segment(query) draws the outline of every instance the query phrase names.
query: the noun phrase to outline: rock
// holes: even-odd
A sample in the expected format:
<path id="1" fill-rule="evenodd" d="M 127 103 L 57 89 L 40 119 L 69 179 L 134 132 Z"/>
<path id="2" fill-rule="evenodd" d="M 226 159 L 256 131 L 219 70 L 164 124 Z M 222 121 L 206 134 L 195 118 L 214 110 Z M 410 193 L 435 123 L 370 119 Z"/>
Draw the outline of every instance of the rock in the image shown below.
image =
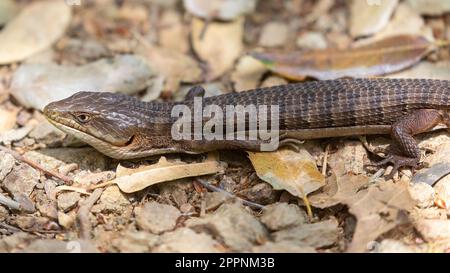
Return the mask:
<path id="1" fill-rule="evenodd" d="M 327 48 L 327 41 L 324 35 L 320 32 L 306 32 L 297 38 L 296 43 L 297 46 L 302 49 L 312 50 L 317 49 L 323 49 Z"/>
<path id="2" fill-rule="evenodd" d="M 416 229 L 427 242 L 446 241 L 450 240 L 450 220 L 444 219 L 445 220 L 439 219 L 420 219 L 414 223 Z"/>
<path id="3" fill-rule="evenodd" d="M 148 232 L 142 231 L 126 231 L 119 238 L 112 240 L 112 245 L 120 251 L 118 252 L 127 253 L 139 253 L 150 252 L 151 248 L 158 244 L 160 240 L 158 236 Z"/>
<path id="4" fill-rule="evenodd" d="M 203 218 L 192 218 L 186 221 L 187 226 L 198 232 L 206 232 L 211 234 L 214 238 L 218 238 L 222 243 L 222 241 L 234 251 L 245 251 L 250 249 L 255 244 L 267 238 L 267 231 L 261 223 L 255 219 L 255 217 L 245 210 L 245 208 L 238 204 L 224 204 L 213 213 Z"/>
<path id="5" fill-rule="evenodd" d="M 384 239 L 376 248 L 374 252 L 379 253 L 414 253 L 416 252 L 414 248 L 403 243 L 403 242 L 395 240 L 389 239 Z"/>
<path id="6" fill-rule="evenodd" d="M 273 189 L 273 187 L 267 183 L 258 183 L 250 188 L 240 191 L 239 194 L 240 195 L 245 199 L 262 205 L 269 204 L 275 202 L 278 198 L 280 194 L 280 192 Z"/>
<path id="7" fill-rule="evenodd" d="M 268 47 L 276 47 L 281 46 L 285 44 L 287 40 L 289 32 L 289 27 L 285 23 L 279 22 L 269 22 L 263 26 L 259 40 L 258 44 L 261 46 Z"/>
<path id="8" fill-rule="evenodd" d="M 2 185 L 4 189 L 14 196 L 21 194 L 30 195 L 34 188 L 39 182 L 40 175 L 39 171 L 35 170 L 27 164 L 23 163 L 13 168 L 13 169 L 5 178 Z"/>
<path id="9" fill-rule="evenodd" d="M 58 195 L 57 200 L 58 208 L 66 213 L 76 207 L 81 198 L 80 193 L 76 192 L 63 192 Z"/>
<path id="10" fill-rule="evenodd" d="M 416 207 L 417 206 L 421 208 L 425 208 L 430 207 L 434 205 L 435 194 L 435 190 L 429 185 L 425 183 L 422 183 L 418 182 L 420 183 L 415 183 L 410 186 L 409 189 L 410 194 L 413 199 L 416 203 Z"/>
<path id="11" fill-rule="evenodd" d="M 208 210 L 213 210 L 217 208 L 228 199 L 231 197 L 225 194 L 226 193 L 218 192 L 206 192 L 205 195 L 205 208 L 208 212 Z"/>
<path id="12" fill-rule="evenodd" d="M 63 241 L 47 239 L 38 239 L 29 244 L 27 247 L 19 252 L 26 253 L 94 253 L 98 252 L 95 246 L 89 241 L 80 240 L 72 241 Z"/>
<path id="13" fill-rule="evenodd" d="M 207 19 L 233 20 L 242 15 L 252 13 L 255 9 L 257 0 L 207 0 L 209 1 L 201 0 L 183 0 L 183 3 L 186 10 L 196 16 Z"/>
<path id="14" fill-rule="evenodd" d="M 2 26 L 15 16 L 18 10 L 17 4 L 12 0 L 4 0 L 0 1 L 0 26 Z"/>
<path id="15" fill-rule="evenodd" d="M 41 164 L 47 168 L 52 169 L 57 169 L 62 166 L 66 164 L 71 164 L 76 163 L 82 169 L 94 171 L 107 169 L 110 159 L 94 149 L 89 147 L 85 148 L 63 148 L 41 149 L 37 151 L 30 151 L 25 153 L 25 156 L 31 159 L 36 161 Z"/>
<path id="16" fill-rule="evenodd" d="M 374 1 L 374 4 L 370 5 L 367 1 L 352 1 L 350 8 L 351 13 L 350 22 L 350 34 L 354 37 L 367 36 L 375 33 L 382 29 L 388 23 L 390 18 L 398 3 L 398 0 L 393 0 L 389 1 Z"/>
<path id="17" fill-rule="evenodd" d="M 37 1 L 25 6 L 17 16 L 12 19 L 0 33 L 0 64 L 6 64 L 23 60 L 49 47 L 63 35 L 71 19 L 71 8 L 63 2 L 59 1 Z"/>
<path id="18" fill-rule="evenodd" d="M 282 241 L 280 242 L 266 242 L 265 244 L 258 246 L 253 247 L 251 251 L 251 252 L 258 253 L 316 253 L 316 250 L 312 247 L 304 245 L 297 245 L 294 243 L 287 241 Z"/>
<path id="19" fill-rule="evenodd" d="M 135 93 L 146 88 L 149 80 L 154 74 L 146 60 L 142 57 L 135 55 L 119 55 L 109 59 L 103 59 L 81 66 L 71 66 L 51 64 L 22 64 L 15 72 L 11 84 L 11 94 L 24 106 L 42 110 L 48 103 L 66 98 L 81 90 L 90 90 L 116 92 L 131 94 Z"/>
<path id="20" fill-rule="evenodd" d="M 44 121 L 39 123 L 33 128 L 28 135 L 30 137 L 36 140 L 40 143 L 47 144 L 45 145 L 50 145 L 58 143 L 62 143 L 63 139 L 65 138 L 66 134 L 59 130 L 48 122 Z"/>
<path id="21" fill-rule="evenodd" d="M 434 187 L 435 192 L 437 198 L 443 201 L 446 206 L 446 210 L 450 212 L 450 176 L 448 175 L 441 179 L 440 179 Z"/>
<path id="22" fill-rule="evenodd" d="M 412 7 L 415 11 L 423 15 L 430 15 L 434 16 L 439 15 L 450 12 L 450 2 L 447 0 L 407 0 L 407 4 Z"/>
<path id="23" fill-rule="evenodd" d="M 13 156 L 11 154 L 0 151 L 0 159 L 1 157 L 0 164 L 0 182 L 3 181 L 7 174 L 9 174 L 13 168 L 15 164 L 15 160 Z"/>
<path id="24" fill-rule="evenodd" d="M 155 234 L 159 234 L 169 230 L 173 230 L 176 226 L 177 220 L 181 215 L 180 211 L 176 208 L 170 205 L 162 204 L 155 202 L 146 203 L 143 207 L 135 208 L 136 219 L 136 223 L 139 228 L 146 231 L 149 231 Z"/>
<path id="25" fill-rule="evenodd" d="M 98 206 L 102 212 L 108 212 L 113 213 L 119 215 L 125 213 L 126 210 L 130 209 L 130 202 L 126 196 L 122 193 L 118 187 L 114 185 L 109 187 L 104 190 L 100 198 Z"/>
<path id="26" fill-rule="evenodd" d="M 311 224 L 306 224 L 278 231 L 272 234 L 275 242 L 288 241 L 294 242 L 296 244 L 305 245 L 310 246 L 316 248 L 322 247 L 329 246 L 337 242 L 339 233 L 338 222 L 334 219 L 328 220 Z"/>
<path id="27" fill-rule="evenodd" d="M 269 229 L 274 230 L 279 230 L 302 224 L 306 222 L 306 215 L 298 206 L 294 204 L 282 203 L 276 203 L 264 207 L 262 216 L 261 217 L 261 222 L 265 224 Z"/>
<path id="28" fill-rule="evenodd" d="M 216 241 L 209 235 L 204 233 L 195 233 L 192 229 L 186 228 L 179 228 L 174 231 L 166 233 L 160 237 L 160 241 L 159 245 L 152 250 L 153 252 L 162 253 L 160 252 L 167 253 L 167 252 L 174 253 L 216 253 L 221 252 L 220 249 L 222 249 L 221 245 Z"/>

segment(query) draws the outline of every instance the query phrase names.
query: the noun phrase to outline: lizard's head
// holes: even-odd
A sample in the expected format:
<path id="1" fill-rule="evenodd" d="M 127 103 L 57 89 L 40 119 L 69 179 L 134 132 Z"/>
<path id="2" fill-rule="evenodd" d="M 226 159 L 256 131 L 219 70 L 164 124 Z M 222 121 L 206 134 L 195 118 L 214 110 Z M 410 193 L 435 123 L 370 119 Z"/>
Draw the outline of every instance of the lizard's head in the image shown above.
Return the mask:
<path id="1" fill-rule="evenodd" d="M 58 128 L 67 133 L 93 146 L 101 151 L 127 146 L 133 142 L 134 134 L 133 128 L 137 126 L 136 121 L 137 119 L 131 115 L 130 102 L 133 98 L 120 94 L 101 92 L 79 92 L 67 98 L 49 104 L 43 109 L 44 114 L 49 121 Z"/>

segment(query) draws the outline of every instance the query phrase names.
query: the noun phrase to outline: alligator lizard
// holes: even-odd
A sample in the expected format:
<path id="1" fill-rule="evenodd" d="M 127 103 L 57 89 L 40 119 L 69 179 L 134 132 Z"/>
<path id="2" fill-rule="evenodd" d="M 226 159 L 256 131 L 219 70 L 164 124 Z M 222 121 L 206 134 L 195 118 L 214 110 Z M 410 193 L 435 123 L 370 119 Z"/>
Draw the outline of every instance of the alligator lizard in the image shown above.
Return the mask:
<path id="1" fill-rule="evenodd" d="M 421 79 L 341 79 L 339 80 L 317 81 L 290 84 L 202 98 L 203 105 L 217 105 L 224 110 L 226 105 L 279 105 L 279 115 L 280 145 L 288 145 L 296 139 L 306 139 L 375 134 L 390 134 L 402 154 L 389 156 L 379 164 L 394 163 L 393 173 L 401 166 L 417 167 L 420 159 L 420 151 L 413 135 L 429 131 L 439 127 L 447 127 L 450 123 L 450 119 L 447 111 L 450 107 L 450 81 Z M 197 153 L 221 149 L 232 149 L 259 150 L 258 141 L 233 140 L 174 140 L 171 136 L 171 127 L 175 120 L 171 115 L 171 109 L 176 105 L 184 103 L 192 107 L 193 97 L 202 95 L 205 91 L 200 87 L 194 87 L 184 102 L 143 102 L 133 97 L 120 94 L 100 92 L 79 92 L 66 99 L 51 103 L 45 107 L 44 112 L 49 121 L 62 130 L 86 142 L 110 157 L 121 159 L 135 158 L 174 152 Z"/>

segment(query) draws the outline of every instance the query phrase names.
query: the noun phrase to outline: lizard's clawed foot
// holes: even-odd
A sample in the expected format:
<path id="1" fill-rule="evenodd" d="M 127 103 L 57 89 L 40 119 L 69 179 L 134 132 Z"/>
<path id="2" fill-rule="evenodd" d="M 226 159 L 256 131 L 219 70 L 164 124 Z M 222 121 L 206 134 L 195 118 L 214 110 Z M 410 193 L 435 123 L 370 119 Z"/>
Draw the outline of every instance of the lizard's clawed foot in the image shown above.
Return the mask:
<path id="1" fill-rule="evenodd" d="M 410 167 L 414 170 L 420 168 L 419 158 L 412 158 L 395 155 L 391 155 L 386 158 L 385 159 L 375 163 L 366 165 L 366 166 L 373 167 L 379 167 L 388 164 L 392 164 L 393 168 L 389 175 L 385 176 L 386 180 L 392 179 L 394 175 L 398 170 L 399 168 L 404 167 Z"/>

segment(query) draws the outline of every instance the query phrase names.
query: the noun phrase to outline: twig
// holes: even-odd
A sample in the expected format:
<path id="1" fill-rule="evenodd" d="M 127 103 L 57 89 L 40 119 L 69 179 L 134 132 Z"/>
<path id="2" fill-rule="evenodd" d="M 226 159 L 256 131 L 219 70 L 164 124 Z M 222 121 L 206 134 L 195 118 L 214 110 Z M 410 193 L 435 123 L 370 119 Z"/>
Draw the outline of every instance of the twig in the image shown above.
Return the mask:
<path id="1" fill-rule="evenodd" d="M 203 186 L 211 191 L 220 192 L 224 194 L 229 197 L 238 199 L 239 200 L 244 204 L 258 209 L 263 209 L 264 207 L 265 206 L 246 200 L 241 198 L 229 192 L 215 186 L 201 179 L 197 179 L 196 181 L 198 181 Z"/>
<path id="2" fill-rule="evenodd" d="M 328 156 L 330 147 L 330 143 L 329 145 L 328 143 L 325 149 L 325 152 L 323 161 L 322 170 L 322 175 L 325 176 L 326 176 L 328 160 Z"/>
<path id="3" fill-rule="evenodd" d="M 2 204 L 13 210 L 17 210 L 19 211 L 21 210 L 21 206 L 20 203 L 13 200 L 7 197 L 0 193 L 0 204 Z"/>
<path id="4" fill-rule="evenodd" d="M 96 189 L 87 199 L 82 202 L 78 211 L 77 218 L 77 223 L 79 224 L 80 234 L 80 238 L 88 240 L 89 239 L 91 239 L 91 224 L 89 220 L 89 214 L 91 209 L 100 197 L 103 191 L 103 189 Z"/>
<path id="5" fill-rule="evenodd" d="M 25 163 L 36 169 L 37 169 L 48 175 L 59 179 L 67 184 L 72 184 L 73 180 L 73 179 L 67 176 L 55 171 L 49 170 L 44 167 L 38 163 L 23 156 L 17 152 L 4 146 L 0 145 L 0 150 L 10 154 L 17 160 Z"/>
<path id="6" fill-rule="evenodd" d="M 0 228 L 2 228 L 6 229 L 12 233 L 14 233 L 21 232 L 22 230 L 18 228 L 2 222 L 0 222 Z"/>

